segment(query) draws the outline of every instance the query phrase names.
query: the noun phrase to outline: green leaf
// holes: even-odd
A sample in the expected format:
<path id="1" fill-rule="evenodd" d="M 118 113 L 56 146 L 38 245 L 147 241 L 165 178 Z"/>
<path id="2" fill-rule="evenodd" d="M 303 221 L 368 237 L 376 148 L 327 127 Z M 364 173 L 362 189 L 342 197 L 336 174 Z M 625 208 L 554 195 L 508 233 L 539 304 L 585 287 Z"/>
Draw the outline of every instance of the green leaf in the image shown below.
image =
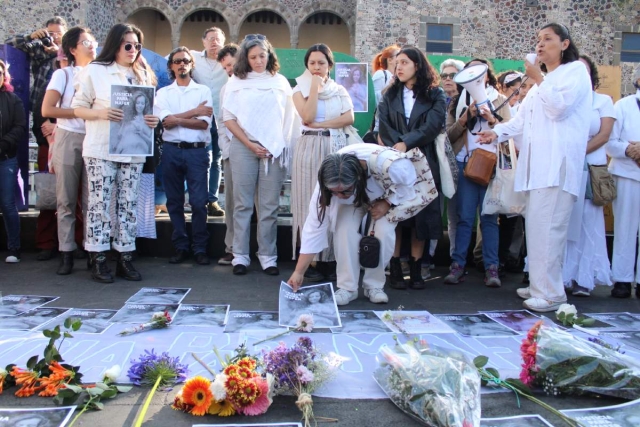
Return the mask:
<path id="1" fill-rule="evenodd" d="M 118 392 L 123 393 L 129 392 L 133 387 L 131 386 L 122 386 L 118 385 L 114 387 L 116 388 Z"/>
<path id="2" fill-rule="evenodd" d="M 582 318 L 581 321 L 581 326 L 591 326 L 595 324 L 595 319 L 591 318 Z"/>
<path id="3" fill-rule="evenodd" d="M 488 362 L 488 357 L 481 355 L 473 359 L 473 362 L 476 368 L 480 369 L 484 367 Z"/>
<path id="4" fill-rule="evenodd" d="M 575 315 L 572 313 L 569 314 L 565 317 L 567 323 L 573 323 L 574 321 Z"/>
<path id="5" fill-rule="evenodd" d="M 99 388 L 96 387 L 92 388 L 87 388 L 86 390 L 89 395 L 94 396 L 98 396 L 102 395 L 105 391 L 106 390 Z"/>
<path id="6" fill-rule="evenodd" d="M 74 318 L 70 317 L 67 317 L 64 322 L 64 327 L 68 329 L 70 328 Z"/>
<path id="7" fill-rule="evenodd" d="M 531 395 L 532 393 L 530 388 L 521 381 L 522 380 L 511 378 L 509 378 L 505 380 L 506 383 L 525 394 Z"/>
<path id="8" fill-rule="evenodd" d="M 565 313 L 563 312 L 561 312 L 556 316 L 559 321 L 564 322 L 565 317 Z"/>
<path id="9" fill-rule="evenodd" d="M 109 389 L 104 391 L 101 396 L 103 399 L 107 398 L 111 398 L 115 397 L 118 393 L 117 390 L 113 389 Z"/>
<path id="10" fill-rule="evenodd" d="M 77 393 L 71 389 L 65 388 L 63 389 L 58 390 L 58 395 L 56 396 L 61 396 L 59 397 L 63 398 L 74 396 L 77 396 Z"/>
<path id="11" fill-rule="evenodd" d="M 27 365 L 26 365 L 28 369 L 33 370 L 35 367 L 38 361 L 38 356 L 36 355 L 34 356 L 33 356 L 28 360 Z"/>
<path id="12" fill-rule="evenodd" d="M 499 379 L 500 377 L 500 375 L 496 368 L 486 368 L 486 371 L 494 377 L 494 378 Z"/>
<path id="13" fill-rule="evenodd" d="M 42 331 L 44 337 L 49 338 L 51 337 L 51 331 L 46 329 Z"/>
<path id="14" fill-rule="evenodd" d="M 104 404 L 98 401 L 93 401 L 91 404 L 91 406 L 98 410 L 103 410 L 104 408 Z"/>
<path id="15" fill-rule="evenodd" d="M 427 393 L 428 392 L 424 392 L 416 395 L 413 395 L 410 399 L 412 402 L 420 399 L 426 395 Z"/>
<path id="16" fill-rule="evenodd" d="M 104 390 L 110 390 L 110 386 L 101 382 L 99 382 L 95 384 L 96 388 L 100 388 Z"/>
<path id="17" fill-rule="evenodd" d="M 68 332 L 64 332 L 64 337 L 67 338 L 73 338 L 73 336 Z"/>
<path id="18" fill-rule="evenodd" d="M 73 391 L 78 394 L 82 393 L 83 389 L 82 387 L 77 386 L 69 384 L 66 384 L 66 388 Z"/>
<path id="19" fill-rule="evenodd" d="M 79 330 L 81 328 L 82 322 L 80 319 L 76 319 L 71 326 L 71 329 L 75 332 Z"/>

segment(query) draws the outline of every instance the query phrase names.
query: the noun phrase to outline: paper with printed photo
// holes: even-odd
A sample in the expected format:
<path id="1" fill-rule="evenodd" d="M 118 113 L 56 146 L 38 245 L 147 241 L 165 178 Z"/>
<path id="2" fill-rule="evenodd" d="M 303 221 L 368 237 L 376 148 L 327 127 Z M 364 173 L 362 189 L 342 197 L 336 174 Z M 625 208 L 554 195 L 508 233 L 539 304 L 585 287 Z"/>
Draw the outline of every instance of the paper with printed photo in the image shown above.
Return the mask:
<path id="1" fill-rule="evenodd" d="M 388 333 L 393 331 L 371 310 L 348 310 L 344 311 L 339 311 L 342 327 L 331 328 L 331 333 L 369 334 L 373 334 Z"/>
<path id="2" fill-rule="evenodd" d="M 535 315 L 527 310 L 502 310 L 500 311 L 481 311 L 481 313 L 486 315 L 495 321 L 510 329 L 520 333 L 527 333 L 537 322 L 542 320 L 545 325 L 549 326 L 558 327 L 555 323 L 547 317 Z"/>
<path id="3" fill-rule="evenodd" d="M 0 426 L 13 427 L 63 427 L 67 425 L 77 406 L 65 406 L 63 407 L 31 408 L 4 408 L 0 409 Z"/>
<path id="4" fill-rule="evenodd" d="M 333 291 L 333 287 L 331 283 L 320 284 L 301 287 L 298 291 L 294 293 L 292 287 L 281 281 L 279 297 L 279 317 L 281 326 L 286 326 L 295 328 L 301 315 L 313 315 L 313 329 L 337 327 L 341 327 L 341 320 L 335 300 Z"/>
<path id="5" fill-rule="evenodd" d="M 640 426 L 640 399 L 617 405 L 595 408 L 588 408 L 568 410 L 561 410 L 561 412 L 571 417 L 580 423 L 585 427 L 636 427 Z"/>
<path id="6" fill-rule="evenodd" d="M 399 310 L 397 311 L 383 311 L 385 312 L 376 311 L 376 313 L 383 322 L 393 331 L 398 333 L 421 334 L 428 334 L 451 333 L 456 332 L 445 323 L 427 311 L 409 311 Z"/>
<path id="7" fill-rule="evenodd" d="M 495 418 L 481 418 L 480 427 L 554 427 L 540 415 L 520 415 L 518 416 Z"/>
<path id="8" fill-rule="evenodd" d="M 604 328 L 623 330 L 640 330 L 640 315 L 626 312 L 618 312 L 616 313 L 585 313 L 585 316 L 595 319 L 601 322 L 606 326 L 594 326 L 591 328 L 597 328 L 606 329 Z"/>
<path id="9" fill-rule="evenodd" d="M 623 345 L 633 347 L 636 351 L 640 349 L 640 330 L 626 331 L 618 330 L 613 331 L 600 331 L 598 336 L 608 342 L 607 338 L 613 339 Z"/>
<path id="10" fill-rule="evenodd" d="M 110 320 L 118 310 L 94 309 L 73 309 L 64 315 L 36 328 L 38 330 L 51 329 L 58 325 L 62 328 L 67 318 L 79 319 L 82 323 L 81 328 L 73 334 L 100 334 L 106 330 L 112 324 Z"/>
<path id="11" fill-rule="evenodd" d="M 257 423 L 227 424 L 196 424 L 191 427 L 270 427 L 274 426 L 287 427 L 302 427 L 301 423 L 292 422 L 290 423 L 261 423 L 255 424 Z"/>
<path id="12" fill-rule="evenodd" d="M 279 316 L 277 312 L 261 311 L 229 311 L 224 331 L 226 333 L 233 333 L 249 331 L 266 331 L 274 333 L 279 333 L 288 330 L 288 328 L 280 326 L 279 321 Z"/>
<path id="13" fill-rule="evenodd" d="M 10 316 L 14 316 L 34 309 L 58 299 L 60 297 L 54 296 L 20 295 L 7 295 L 0 298 L 0 317 Z"/>
<path id="14" fill-rule="evenodd" d="M 120 121 L 110 121 L 109 155 L 135 156 L 152 156 L 154 147 L 154 129 L 145 124 L 144 115 L 153 115 L 155 88 L 150 86 L 122 85 L 111 85 L 111 107 L 123 110 L 124 118 Z"/>
<path id="15" fill-rule="evenodd" d="M 111 320 L 112 323 L 134 323 L 141 324 L 150 322 L 153 314 L 157 312 L 163 312 L 167 311 L 172 318 L 174 317 L 179 305 L 177 304 L 125 304 L 113 317 Z"/>
<path id="16" fill-rule="evenodd" d="M 185 296 L 190 292 L 191 288 L 171 288 L 149 287 L 143 287 L 126 301 L 127 304 L 177 304 L 181 303 Z"/>
<path id="17" fill-rule="evenodd" d="M 336 63 L 334 68 L 335 70 L 335 82 L 344 87 L 350 96 L 353 104 L 353 112 L 368 112 L 368 63 Z"/>
<path id="18" fill-rule="evenodd" d="M 217 327 L 221 327 L 225 325 L 229 309 L 229 305 L 207 305 L 185 304 L 181 304 L 171 324 L 175 326 Z"/>
<path id="19" fill-rule="evenodd" d="M 519 333 L 497 322 L 487 315 L 482 313 L 476 314 L 438 314 L 434 316 L 446 323 L 454 330 L 461 335 L 473 337 L 484 337 L 513 336 Z"/>
<path id="20" fill-rule="evenodd" d="M 0 330 L 34 330 L 40 326 L 45 324 L 62 315 L 70 310 L 70 308 L 46 307 L 41 307 L 15 316 L 0 318 Z"/>

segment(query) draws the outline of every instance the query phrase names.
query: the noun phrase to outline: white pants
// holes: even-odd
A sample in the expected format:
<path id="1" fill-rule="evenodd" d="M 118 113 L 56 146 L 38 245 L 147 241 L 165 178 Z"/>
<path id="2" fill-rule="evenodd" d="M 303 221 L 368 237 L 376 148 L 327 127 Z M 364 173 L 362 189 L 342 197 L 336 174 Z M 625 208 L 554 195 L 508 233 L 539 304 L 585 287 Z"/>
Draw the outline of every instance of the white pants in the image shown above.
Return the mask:
<path id="1" fill-rule="evenodd" d="M 634 276 L 636 284 L 640 282 L 640 258 L 637 254 L 637 238 L 640 225 L 640 182 L 630 179 L 614 175 L 617 191 L 617 197 L 613 202 L 614 226 L 614 239 L 612 263 L 612 282 L 634 282 Z M 634 261 L 636 271 L 634 275 Z"/>
<path id="2" fill-rule="evenodd" d="M 352 205 L 338 205 L 335 230 L 333 237 L 334 252 L 337 263 L 337 287 L 350 291 L 357 291 L 360 276 L 359 249 L 359 243 L 362 236 L 359 232 L 363 218 L 366 212 L 363 208 L 357 208 Z M 384 217 L 372 223 L 375 235 L 380 241 L 380 261 L 377 268 L 364 268 L 363 289 L 380 289 L 384 287 L 386 277 L 384 271 L 393 254 L 395 243 L 395 230 L 397 223 L 390 222 Z"/>
<path id="3" fill-rule="evenodd" d="M 525 219 L 526 238 L 530 285 L 530 293 L 533 298 L 539 298 L 555 302 L 565 302 L 566 298 L 562 274 L 565 255 L 569 222 L 576 197 L 568 192 L 562 191 L 562 181 L 560 186 L 528 191 Z"/>

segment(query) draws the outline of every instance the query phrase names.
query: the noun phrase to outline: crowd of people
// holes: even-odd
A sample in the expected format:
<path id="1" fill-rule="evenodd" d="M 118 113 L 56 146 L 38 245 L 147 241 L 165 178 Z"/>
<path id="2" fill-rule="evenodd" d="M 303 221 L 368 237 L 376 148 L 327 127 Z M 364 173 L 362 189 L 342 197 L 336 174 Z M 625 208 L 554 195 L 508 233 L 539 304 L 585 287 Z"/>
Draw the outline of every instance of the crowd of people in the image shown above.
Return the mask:
<path id="1" fill-rule="evenodd" d="M 60 253 L 59 275 L 71 274 L 75 259 L 87 258 L 93 281 L 108 283 L 115 281 L 105 255 L 111 248 L 118 253 L 115 275 L 134 282 L 143 279 L 132 263 L 136 240 L 153 222 L 154 202 L 146 184 L 160 179 L 165 190 L 175 252 L 168 262 L 177 265 L 192 256 L 197 264 L 209 265 L 207 216 L 226 216 L 225 254 L 217 263 L 231 266 L 236 276 L 249 273 L 251 217 L 257 212 L 258 259 L 264 274 L 279 275 L 276 239 L 280 193 L 288 173 L 291 177 L 292 245 L 297 264 L 288 282 L 297 291 L 304 281 L 336 281 L 336 304 L 345 305 L 357 298 L 363 257 L 359 243 L 362 236 L 376 236 L 380 247 L 364 269 L 363 294 L 373 303 L 387 303 L 385 284 L 396 289 L 425 289 L 436 245 L 443 236 L 443 211 L 447 212 L 451 267 L 443 282 L 454 286 L 465 279 L 474 229 L 477 237 L 472 259 L 485 274 L 486 287 L 499 288 L 505 270 L 525 267 L 524 286 L 517 291 L 527 309 L 540 312 L 556 310 L 566 299 L 567 288 L 574 296 L 589 296 L 596 285 L 613 286 L 611 295 L 622 299 L 631 296 L 633 283 L 640 281 L 640 261 L 636 253 L 640 214 L 640 67 L 632 80 L 639 92 L 613 103 L 610 97 L 596 93 L 600 81 L 595 63 L 579 52 L 565 25 L 549 23 L 538 31 L 534 58 L 525 60 L 525 74 L 512 70 L 496 75 L 489 60 L 477 57 L 466 63 L 447 58 L 436 71 L 420 48 L 390 45 L 375 56 L 372 65 L 376 113 L 364 143 L 353 126 L 355 113 L 369 102 L 352 94 L 365 80 L 355 68 L 346 88 L 330 78 L 335 59 L 329 47 L 319 42 L 308 49 L 304 58 L 305 70 L 293 88 L 282 74 L 273 45 L 261 34 L 246 35 L 240 45 L 225 44 L 225 33 L 215 26 L 204 31 L 202 52 L 179 46 L 166 57 L 171 85 L 157 90 L 153 103 L 142 87 L 155 87 L 158 79 L 141 54 L 145 35 L 131 23 L 112 26 L 98 56 L 96 39 L 87 27 L 68 28 L 62 17 L 54 17 L 41 29 L 6 41 L 29 55 L 34 82 L 29 100 L 40 171 L 55 173 L 57 210 L 40 210 L 36 233 L 39 261 Z M 20 262 L 20 223 L 14 200 L 17 146 L 25 140 L 28 121 L 11 85 L 8 65 L 0 60 L 0 203 L 8 238 L 7 264 Z M 486 152 L 501 157 L 500 166 L 514 167 L 514 191 L 526 194 L 522 215 L 483 212 L 488 187 L 466 173 L 470 158 Z M 613 204 L 615 231 L 612 266 L 607 255 L 603 207 L 592 198 L 593 168 L 608 164 L 618 192 Z M 461 70 L 483 68 L 482 81 L 487 102 L 479 104 L 454 78 Z M 112 106 L 112 86 L 131 87 L 130 99 L 122 109 Z M 224 173 L 226 212 L 217 204 L 221 169 Z M 190 237 L 185 221 L 185 191 L 192 209 Z M 452 157 L 443 160 L 442 141 Z M 456 194 L 450 194 L 452 176 Z"/>

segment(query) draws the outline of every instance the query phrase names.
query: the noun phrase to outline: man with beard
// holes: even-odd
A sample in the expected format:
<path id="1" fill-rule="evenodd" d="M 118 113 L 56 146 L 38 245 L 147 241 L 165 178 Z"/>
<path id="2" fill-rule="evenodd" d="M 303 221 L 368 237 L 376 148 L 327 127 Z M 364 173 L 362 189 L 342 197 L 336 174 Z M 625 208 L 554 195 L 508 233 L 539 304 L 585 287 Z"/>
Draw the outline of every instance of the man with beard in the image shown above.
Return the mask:
<path id="1" fill-rule="evenodd" d="M 207 86 L 196 83 L 191 76 L 195 67 L 194 58 L 187 47 L 178 47 L 171 52 L 168 59 L 168 69 L 170 77 L 174 80 L 173 84 L 157 91 L 154 112 L 161 120 L 164 128 L 162 157 L 164 186 L 167 198 L 167 208 L 173 228 L 172 240 L 176 253 L 169 261 L 172 265 L 181 263 L 189 256 L 190 242 L 187 233 L 184 212 L 184 182 L 186 178 L 192 210 L 192 246 L 197 264 L 206 265 L 210 263 L 206 252 L 209 235 L 207 229 L 207 173 L 210 163 L 206 148 L 211 144 L 210 128 L 211 124 L 212 100 L 211 92 Z"/>

